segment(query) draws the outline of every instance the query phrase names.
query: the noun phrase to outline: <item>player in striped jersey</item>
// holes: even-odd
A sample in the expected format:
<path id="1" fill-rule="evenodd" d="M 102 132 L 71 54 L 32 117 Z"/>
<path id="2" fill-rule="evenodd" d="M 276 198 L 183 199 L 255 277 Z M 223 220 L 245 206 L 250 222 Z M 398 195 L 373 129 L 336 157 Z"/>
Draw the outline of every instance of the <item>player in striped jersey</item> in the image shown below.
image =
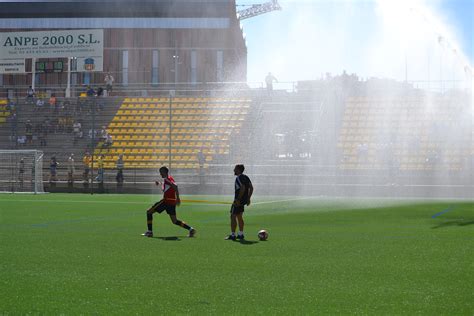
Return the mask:
<path id="1" fill-rule="evenodd" d="M 197 231 L 192 227 L 191 227 L 184 222 L 177 219 L 176 212 L 176 206 L 180 206 L 180 200 L 178 188 L 172 176 L 169 175 L 169 170 L 165 167 L 161 167 L 159 170 L 160 174 L 163 179 L 162 183 L 155 181 L 156 185 L 162 184 L 163 195 L 163 199 L 156 203 L 149 209 L 147 211 L 147 226 L 148 230 L 142 235 L 148 237 L 153 237 L 153 230 L 152 226 L 153 220 L 153 213 L 157 212 L 161 213 L 166 210 L 173 224 L 183 227 L 189 231 L 189 237 L 193 237 Z"/>

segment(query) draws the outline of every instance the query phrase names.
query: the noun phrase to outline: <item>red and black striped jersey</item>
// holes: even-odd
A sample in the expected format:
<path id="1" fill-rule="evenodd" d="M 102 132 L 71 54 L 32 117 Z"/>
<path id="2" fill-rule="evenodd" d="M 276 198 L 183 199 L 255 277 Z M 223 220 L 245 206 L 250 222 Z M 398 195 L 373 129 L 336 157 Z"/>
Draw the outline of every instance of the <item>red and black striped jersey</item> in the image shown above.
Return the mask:
<path id="1" fill-rule="evenodd" d="M 168 176 L 168 177 L 163 179 L 162 189 L 163 191 L 163 199 L 166 204 L 171 205 L 176 205 L 177 203 L 176 194 L 176 190 L 170 185 L 172 184 L 176 185 L 174 178 L 172 176 Z"/>

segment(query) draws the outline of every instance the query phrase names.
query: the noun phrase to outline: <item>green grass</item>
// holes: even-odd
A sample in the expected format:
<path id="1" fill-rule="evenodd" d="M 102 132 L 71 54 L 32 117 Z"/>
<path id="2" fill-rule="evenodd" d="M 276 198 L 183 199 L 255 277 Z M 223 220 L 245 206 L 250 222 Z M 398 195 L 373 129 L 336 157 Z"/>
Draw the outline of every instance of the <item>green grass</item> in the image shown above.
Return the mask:
<path id="1" fill-rule="evenodd" d="M 84 195 L 50 194 L 41 196 L 23 195 L 0 195 L 0 315 L 35 314 L 107 314 L 217 314 L 249 315 L 258 314 L 369 314 L 474 315 L 474 203 L 458 201 L 419 201 L 316 199 L 271 203 L 271 198 L 258 198 L 245 213 L 247 244 L 222 240 L 229 231 L 228 205 L 182 205 L 178 210 L 178 217 L 194 226 L 198 231 L 197 238 L 186 238 L 186 231 L 172 224 L 166 214 L 155 215 L 154 225 L 156 237 L 178 237 L 174 238 L 145 238 L 139 235 L 146 229 L 145 210 L 157 196 L 135 195 Z M 270 236 L 268 242 L 258 242 L 256 234 L 260 228 L 267 228 Z M 430 216 L 451 207 L 449 212 L 434 218 Z M 231 200 L 227 197 L 199 197 L 222 200 Z"/>

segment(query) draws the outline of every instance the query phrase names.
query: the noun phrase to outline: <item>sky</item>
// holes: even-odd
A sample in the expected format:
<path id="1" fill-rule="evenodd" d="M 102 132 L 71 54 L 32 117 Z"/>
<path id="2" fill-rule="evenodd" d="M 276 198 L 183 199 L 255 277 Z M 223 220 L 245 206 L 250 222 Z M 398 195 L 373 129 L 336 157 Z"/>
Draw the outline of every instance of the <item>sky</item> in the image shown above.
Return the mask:
<path id="1" fill-rule="evenodd" d="M 417 82 L 421 85 L 467 85 L 468 77 L 474 63 L 474 0 L 294 0 L 278 0 L 283 9 L 241 21 L 248 48 L 248 82 L 261 82 L 269 71 L 280 81 L 287 82 L 319 79 L 327 73 L 338 74 L 344 72 L 355 73 L 362 78 L 378 77 Z M 238 9 L 245 9 L 244 5 L 262 3 L 269 0 L 237 0 Z"/>
<path id="2" fill-rule="evenodd" d="M 474 64 L 474 0 L 450 0 L 441 2 L 439 5 L 434 7 L 440 14 L 445 17 L 447 23 L 451 23 L 455 31 L 455 32 L 459 34 L 461 41 L 461 45 L 470 59 L 471 66 Z"/>

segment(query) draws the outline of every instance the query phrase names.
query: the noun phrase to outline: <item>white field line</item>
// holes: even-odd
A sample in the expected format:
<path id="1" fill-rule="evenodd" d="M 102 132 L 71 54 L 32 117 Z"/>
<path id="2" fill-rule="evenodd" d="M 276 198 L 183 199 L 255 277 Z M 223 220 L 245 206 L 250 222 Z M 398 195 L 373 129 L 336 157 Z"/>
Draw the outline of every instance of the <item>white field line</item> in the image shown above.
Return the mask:
<path id="1" fill-rule="evenodd" d="M 11 202 L 47 202 L 66 203 L 96 203 L 119 204 L 149 204 L 154 202 L 156 200 L 145 201 L 139 202 L 141 201 L 116 201 L 112 200 L 98 201 L 76 200 L 65 200 L 45 199 L 37 200 L 19 199 L 11 200 Z M 257 205 L 278 203 L 285 202 L 295 201 L 299 201 L 311 199 L 316 199 L 319 197 L 302 197 L 300 198 L 286 199 L 280 200 L 276 200 L 257 202 L 252 202 L 251 205 Z M 190 204 L 196 204 L 210 206 L 212 205 L 217 206 L 220 204 L 193 203 Z M 9 200 L 3 201 L 0 202 L 10 202 Z"/>
<path id="2" fill-rule="evenodd" d="M 20 200 L 17 199 L 9 201 L 9 200 L 4 201 L 0 200 L 0 202 L 35 202 L 33 203 L 40 202 L 44 202 L 69 203 L 77 203 L 81 204 L 90 203 L 94 204 L 98 203 L 107 204 L 125 204 L 144 205 L 148 205 L 153 204 L 159 201 L 160 200 L 153 200 L 140 202 L 130 201 L 118 201 L 110 200 L 102 201 L 72 200 L 30 200 L 22 199 Z M 226 204 L 218 204 L 214 203 L 210 204 L 203 203 L 188 203 L 190 204 L 196 205 L 211 206 L 221 206 Z"/>
<path id="3" fill-rule="evenodd" d="M 317 199 L 320 197 L 300 197 L 302 198 L 297 198 L 280 200 L 276 200 L 259 202 L 251 203 L 251 205 L 272 204 L 275 203 L 287 202 L 294 201 L 301 201 L 311 199 Z"/>
<path id="4" fill-rule="evenodd" d="M 44 199 L 38 200 L 30 199 L 26 199 L 4 200 L 0 199 L 0 203 L 5 202 L 41 202 L 72 203 L 93 203 L 114 204 L 130 204 L 141 205 L 153 203 L 159 200 L 157 199 L 153 199 L 149 201 L 123 201 L 107 200 L 99 201 L 77 200 L 66 200 Z M 415 198 L 411 197 L 407 198 L 387 197 L 381 198 L 375 198 L 382 201 L 389 200 L 402 200 L 408 202 L 412 201 L 423 202 L 427 202 L 439 200 L 448 201 L 472 201 L 472 199 L 466 198 Z M 251 205 L 259 205 L 270 204 L 294 201 L 300 201 L 312 199 L 319 199 L 322 197 L 303 197 L 299 198 L 287 199 L 280 200 L 276 200 L 257 202 L 252 202 Z M 221 206 L 219 204 L 193 203 L 191 204 L 196 204 L 208 206 Z M 371 198 L 354 197 L 349 198 L 356 201 L 361 200 L 366 200 Z M 332 200 L 335 201 L 345 200 L 348 198 L 341 198 L 333 197 Z"/>
<path id="5" fill-rule="evenodd" d="M 111 200 L 103 201 L 99 201 L 69 200 L 48 200 L 50 199 L 42 200 L 30 200 L 24 199 L 18 200 L 20 199 L 16 199 L 14 200 L 0 200 L 0 202 L 35 202 L 33 203 L 40 202 L 46 202 L 51 203 L 49 202 L 66 203 L 90 203 L 94 204 L 96 203 L 117 204 L 146 204 L 153 203 L 153 201 L 147 202 L 122 201 L 115 201 Z"/>

